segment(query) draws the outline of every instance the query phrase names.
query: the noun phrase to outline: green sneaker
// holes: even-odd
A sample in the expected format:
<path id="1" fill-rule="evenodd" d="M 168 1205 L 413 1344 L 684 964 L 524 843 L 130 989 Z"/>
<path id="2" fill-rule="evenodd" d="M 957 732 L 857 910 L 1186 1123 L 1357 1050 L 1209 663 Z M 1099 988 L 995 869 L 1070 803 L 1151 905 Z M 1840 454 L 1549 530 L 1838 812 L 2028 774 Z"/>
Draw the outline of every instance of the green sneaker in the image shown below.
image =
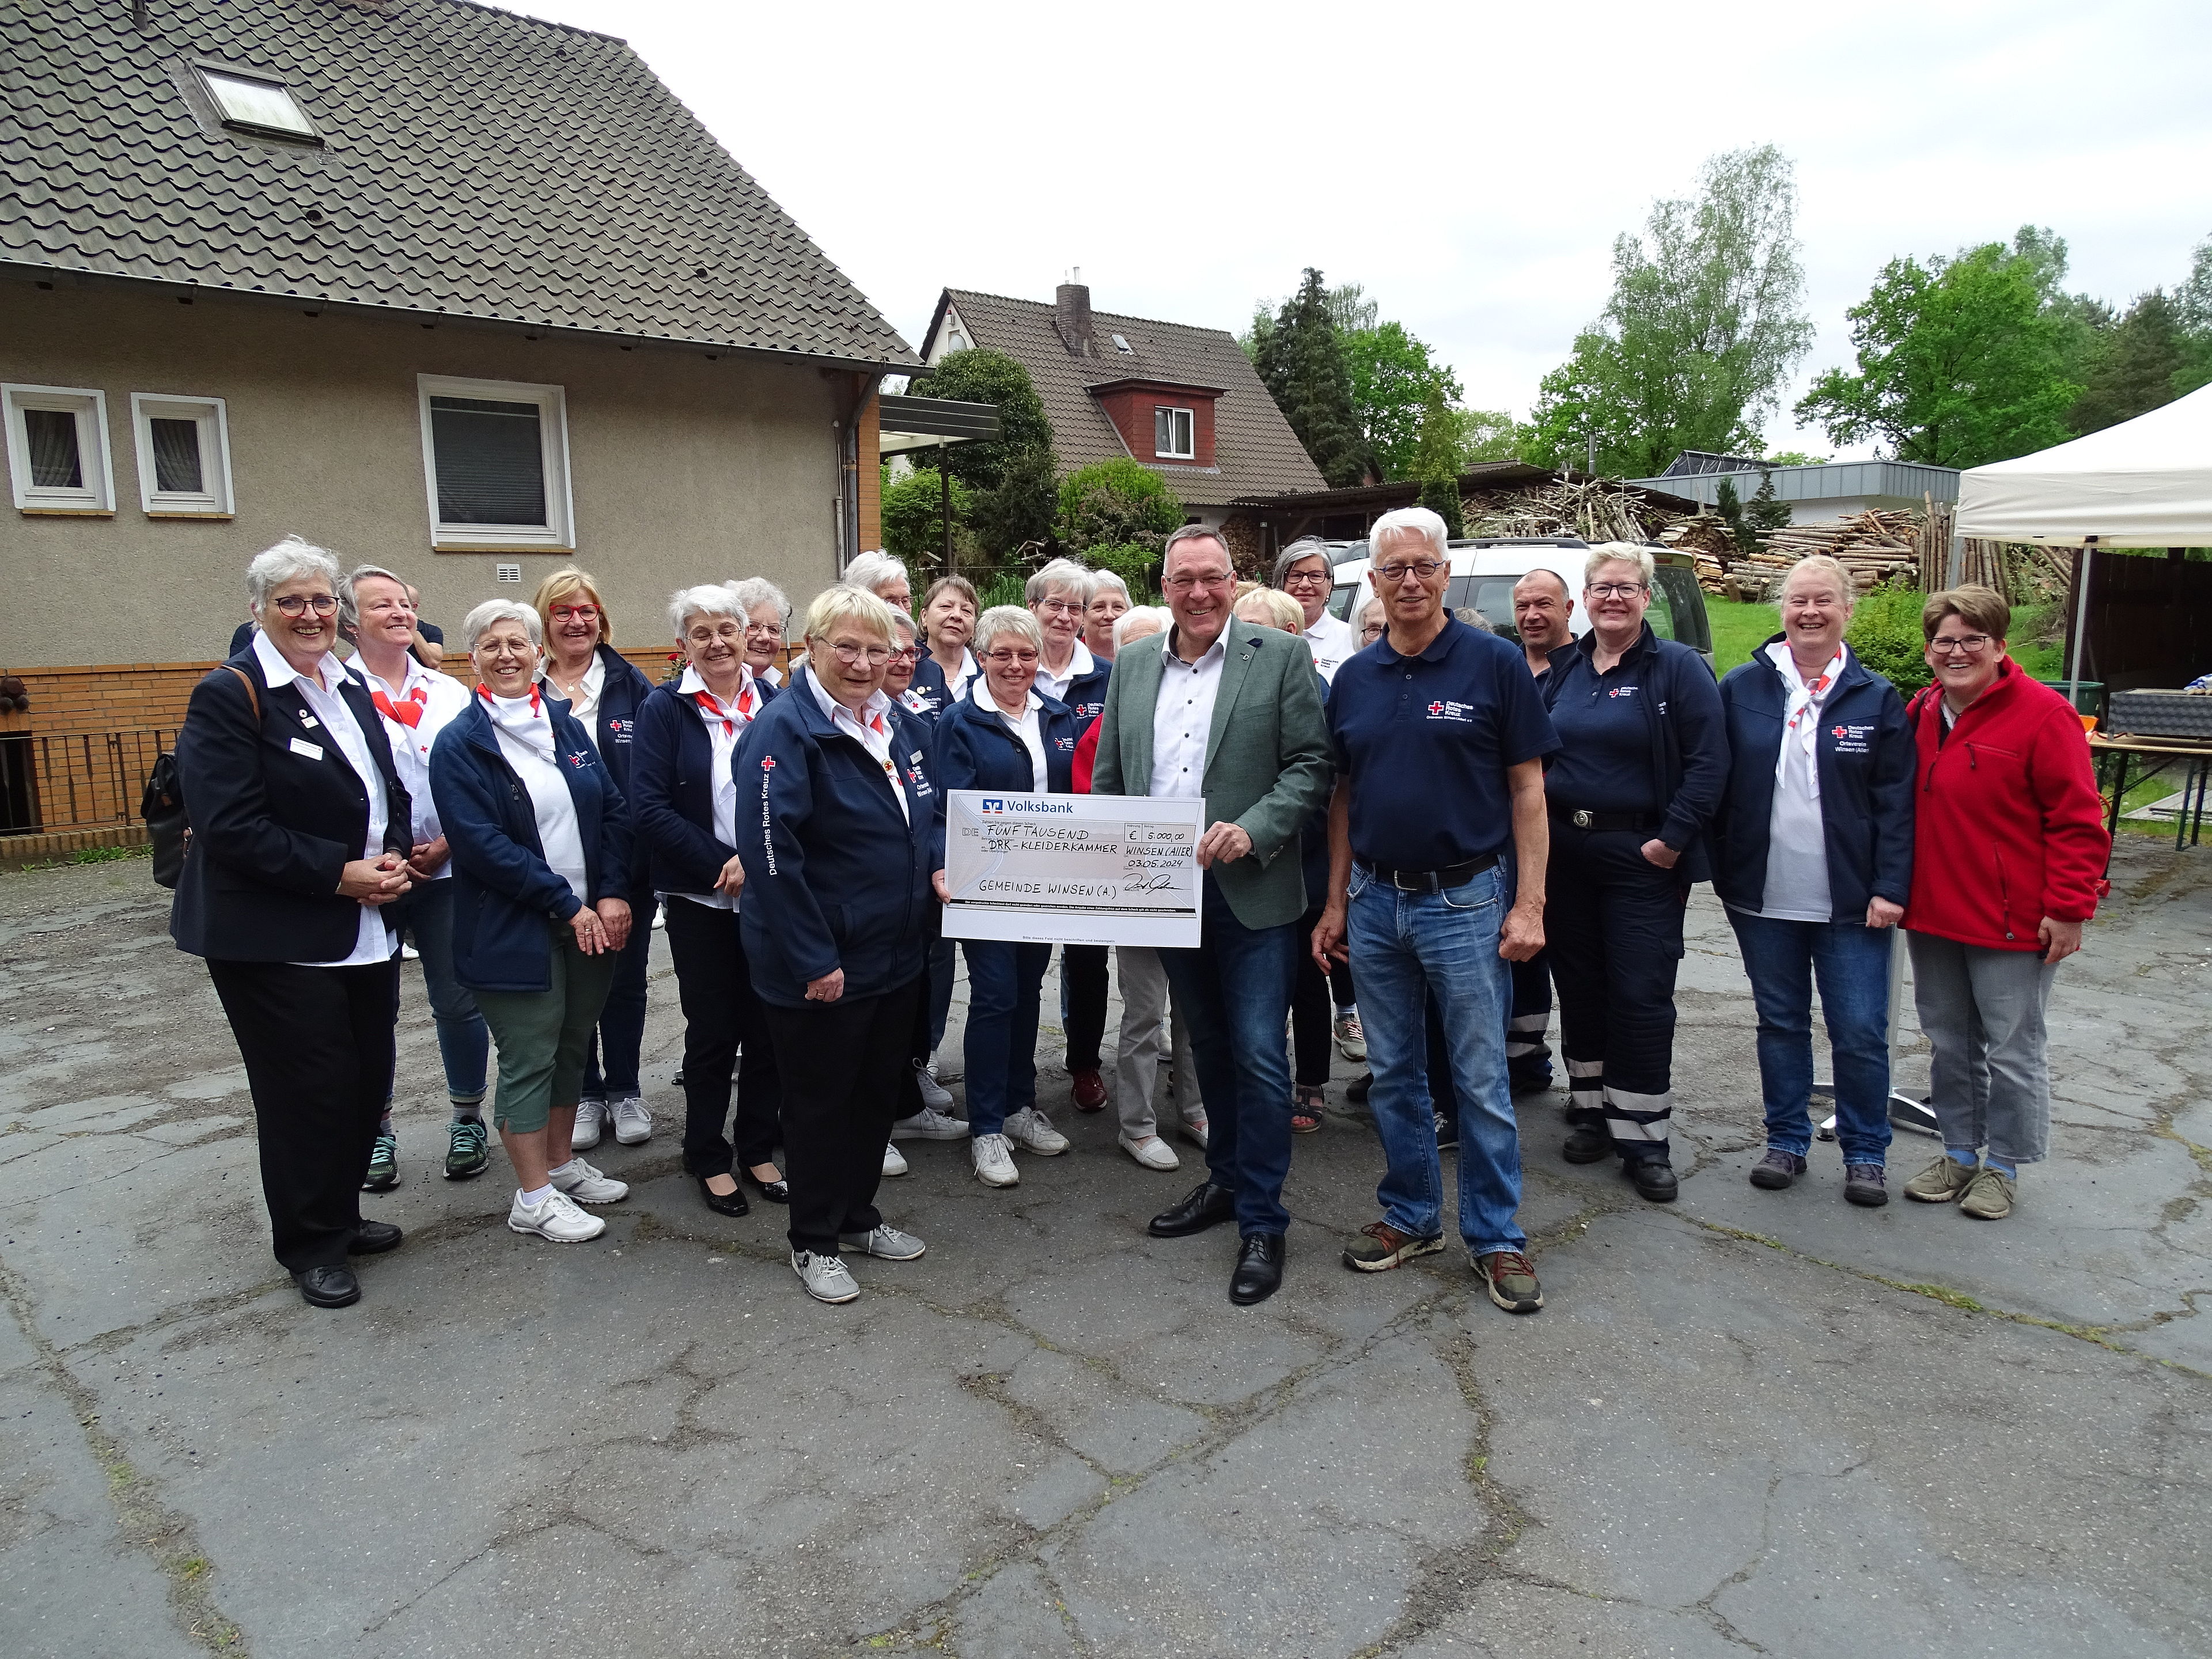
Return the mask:
<path id="1" fill-rule="evenodd" d="M 1510 1313 L 1524 1314 L 1540 1310 L 1544 1304 L 1542 1292 L 1532 1263 L 1522 1251 L 1502 1250 L 1470 1258 L 1494 1304 Z"/>
<path id="2" fill-rule="evenodd" d="M 445 1177 L 450 1180 L 465 1180 L 481 1174 L 489 1165 L 487 1128 L 481 1118 L 454 1121 L 449 1123 L 449 1149 L 444 1165 Z"/>
<path id="3" fill-rule="evenodd" d="M 1364 1272 L 1385 1272 L 1416 1257 L 1443 1249 L 1441 1236 L 1420 1237 L 1401 1233 L 1382 1221 L 1369 1224 L 1345 1249 L 1342 1258 L 1346 1267 Z"/>
<path id="4" fill-rule="evenodd" d="M 1985 1165 L 1974 1176 L 1960 1206 L 1962 1213 L 1978 1219 L 2000 1219 L 2009 1216 L 2016 1186 L 2014 1178 Z"/>
<path id="5" fill-rule="evenodd" d="M 396 1160 L 396 1134 L 378 1134 L 374 1140 L 371 1157 L 362 1184 L 363 1191 L 384 1191 L 398 1186 L 399 1178 Z"/>
<path id="6" fill-rule="evenodd" d="M 1979 1165 L 1962 1165 L 1946 1153 L 1935 1160 L 1905 1183 L 1903 1189 L 1908 1198 L 1923 1202 L 1945 1203 L 1960 1200 L 1977 1176 Z"/>

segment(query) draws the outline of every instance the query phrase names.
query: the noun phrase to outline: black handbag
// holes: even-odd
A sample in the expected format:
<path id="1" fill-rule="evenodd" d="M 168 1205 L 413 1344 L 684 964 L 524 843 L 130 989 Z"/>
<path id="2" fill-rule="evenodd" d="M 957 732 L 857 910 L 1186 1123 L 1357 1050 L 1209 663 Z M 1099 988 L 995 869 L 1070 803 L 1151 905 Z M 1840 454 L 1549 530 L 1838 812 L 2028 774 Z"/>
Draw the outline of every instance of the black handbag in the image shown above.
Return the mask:
<path id="1" fill-rule="evenodd" d="M 152 850 L 154 880 L 162 888 L 175 889 L 180 878 L 191 831 L 180 786 L 180 775 L 174 754 L 165 750 L 157 757 L 142 794 L 139 814 L 147 824 Z"/>

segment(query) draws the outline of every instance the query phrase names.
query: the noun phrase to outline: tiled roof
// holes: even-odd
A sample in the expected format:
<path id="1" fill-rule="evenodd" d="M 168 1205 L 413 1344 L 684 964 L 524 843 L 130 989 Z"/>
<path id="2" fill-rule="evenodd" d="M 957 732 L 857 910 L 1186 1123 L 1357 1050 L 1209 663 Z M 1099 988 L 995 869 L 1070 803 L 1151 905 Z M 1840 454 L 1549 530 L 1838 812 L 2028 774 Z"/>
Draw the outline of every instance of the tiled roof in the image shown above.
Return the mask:
<path id="1" fill-rule="evenodd" d="M 149 33 L 134 30 L 128 0 L 37 0 L 0 11 L 0 263 L 282 296 L 863 363 L 912 363 L 915 357 L 884 318 L 622 40 L 457 0 L 150 0 Z M 186 94 L 196 56 L 279 74 L 327 140 L 320 149 L 247 138 L 205 122 Z"/>
<path id="2" fill-rule="evenodd" d="M 948 289 L 939 304 L 939 319 L 947 303 L 958 313 L 972 344 L 1006 352 L 1028 369 L 1054 429 L 1055 452 L 1069 470 L 1130 453 L 1090 387 L 1139 378 L 1222 391 L 1215 404 L 1216 465 L 1207 470 L 1139 459 L 1163 476 L 1180 501 L 1192 507 L 1219 507 L 1238 497 L 1324 488 L 1324 481 L 1230 332 L 1100 312 L 1091 313 L 1097 357 L 1072 355 L 1056 331 L 1054 304 Z M 1125 355 L 1112 342 L 1118 332 L 1133 349 Z"/>

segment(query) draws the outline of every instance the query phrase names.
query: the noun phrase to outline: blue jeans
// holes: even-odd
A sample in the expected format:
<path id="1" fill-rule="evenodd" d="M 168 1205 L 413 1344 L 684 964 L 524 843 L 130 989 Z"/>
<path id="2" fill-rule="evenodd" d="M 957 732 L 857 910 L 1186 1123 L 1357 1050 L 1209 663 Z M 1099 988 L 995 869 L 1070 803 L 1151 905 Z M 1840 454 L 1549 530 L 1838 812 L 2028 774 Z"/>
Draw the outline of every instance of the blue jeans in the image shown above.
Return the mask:
<path id="1" fill-rule="evenodd" d="M 963 1039 L 966 1094 L 971 1135 L 1000 1133 L 1007 1116 L 1036 1104 L 1036 1051 L 1040 1017 L 1041 982 L 1051 955 L 1051 945 L 967 939 L 964 943 L 971 993 Z"/>
<path id="2" fill-rule="evenodd" d="M 1767 1146 L 1804 1158 L 1813 1139 L 1808 1103 L 1814 1073 L 1810 1003 L 1815 977 L 1832 1051 L 1838 1139 L 1845 1164 L 1883 1164 L 1892 1135 L 1887 1113 L 1890 1079 L 1887 1023 L 1888 975 L 1894 933 L 1853 921 L 1822 923 L 1771 919 L 1729 908 L 1758 1016 L 1757 1050 L 1763 1091 Z"/>
<path id="3" fill-rule="evenodd" d="M 617 957 L 613 981 L 599 1019 L 587 1048 L 583 1091 L 586 1098 L 602 1099 L 639 1093 L 641 1048 L 647 1008 L 647 972 L 651 949 L 653 898 L 648 896 L 632 902 L 634 925 L 628 942 Z"/>
<path id="4" fill-rule="evenodd" d="M 1427 1080 L 1425 1006 L 1433 995 L 1441 1012 L 1459 1118 L 1459 1221 L 1462 1238 L 1475 1255 L 1524 1248 L 1527 1239 L 1516 1222 L 1522 1185 L 1520 1147 L 1505 1060 L 1505 1026 L 1512 986 L 1510 965 L 1498 955 L 1506 885 L 1503 868 L 1494 867 L 1460 886 L 1435 893 L 1407 892 L 1374 879 L 1365 866 L 1355 865 L 1349 890 L 1348 940 L 1373 1075 L 1370 1101 L 1388 1165 L 1376 1193 L 1388 1224 L 1403 1233 L 1430 1238 L 1442 1232 L 1441 1169 Z"/>
<path id="5" fill-rule="evenodd" d="M 1295 922 L 1255 930 L 1238 922 L 1210 872 L 1202 877 L 1201 945 L 1198 949 L 1159 949 L 1176 1006 L 1188 1022 L 1200 1091 L 1209 1114 L 1207 1158 L 1211 1182 L 1233 1193 L 1240 1235 L 1285 1234 L 1290 1219 L 1280 1194 L 1291 1163 L 1291 1076 L 1285 1034 L 1296 973 L 1298 931 Z"/>
<path id="6" fill-rule="evenodd" d="M 486 1093 L 489 1034 L 472 994 L 458 982 L 454 974 L 453 950 L 453 882 L 449 877 L 421 884 L 410 898 L 407 921 L 421 957 L 428 999 L 433 1013 L 449 1099 L 459 1104 L 479 1104 Z"/>

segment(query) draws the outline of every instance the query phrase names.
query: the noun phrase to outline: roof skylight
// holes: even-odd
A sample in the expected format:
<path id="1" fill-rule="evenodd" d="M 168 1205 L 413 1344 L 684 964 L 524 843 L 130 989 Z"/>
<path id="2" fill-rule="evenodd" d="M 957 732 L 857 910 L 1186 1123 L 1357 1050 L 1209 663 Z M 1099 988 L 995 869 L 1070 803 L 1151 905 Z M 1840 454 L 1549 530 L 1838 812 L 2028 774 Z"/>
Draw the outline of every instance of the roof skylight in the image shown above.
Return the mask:
<path id="1" fill-rule="evenodd" d="M 297 105 L 288 88 L 281 82 L 202 65 L 198 70 L 227 128 L 289 138 L 319 140 L 319 131 Z"/>
<path id="2" fill-rule="evenodd" d="M 1133 355 L 1133 349 L 1121 333 L 1113 333 L 1110 337 L 1116 349 L 1121 353 Z"/>

